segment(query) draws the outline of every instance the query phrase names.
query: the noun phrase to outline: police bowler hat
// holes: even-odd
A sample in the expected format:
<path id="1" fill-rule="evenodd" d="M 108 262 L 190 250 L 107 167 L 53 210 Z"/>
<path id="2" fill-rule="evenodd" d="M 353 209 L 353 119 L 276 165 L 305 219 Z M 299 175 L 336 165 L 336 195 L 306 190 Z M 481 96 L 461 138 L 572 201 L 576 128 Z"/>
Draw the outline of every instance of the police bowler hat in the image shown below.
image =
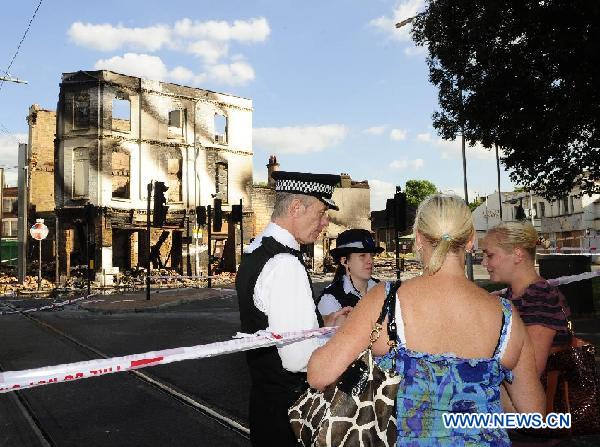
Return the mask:
<path id="1" fill-rule="evenodd" d="M 349 229 L 339 234 L 336 240 L 336 247 L 330 250 L 331 255 L 338 261 L 342 256 L 346 256 L 350 253 L 369 253 L 378 254 L 382 252 L 383 248 L 376 245 L 372 235 L 368 230 L 360 229 Z"/>

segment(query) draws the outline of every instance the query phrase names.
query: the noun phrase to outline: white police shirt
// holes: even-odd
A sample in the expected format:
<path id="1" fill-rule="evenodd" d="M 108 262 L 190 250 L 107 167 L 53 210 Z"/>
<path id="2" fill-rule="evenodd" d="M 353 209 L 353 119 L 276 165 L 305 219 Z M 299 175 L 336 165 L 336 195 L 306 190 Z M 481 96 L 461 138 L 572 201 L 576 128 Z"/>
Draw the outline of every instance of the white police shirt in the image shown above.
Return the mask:
<path id="1" fill-rule="evenodd" d="M 278 333 L 314 329 L 319 327 L 310 285 L 305 268 L 294 255 L 286 253 L 280 253 L 267 261 L 256 282 L 253 299 L 255 307 L 268 316 L 268 330 Z M 324 336 L 301 341 L 277 348 L 284 368 L 292 372 L 305 372 L 312 352 L 328 340 Z M 275 223 L 271 222 L 266 228 L 248 247 L 245 252 L 250 253 L 260 246 L 263 237 L 272 237 L 278 242 L 295 250 L 300 250 L 300 246 L 291 233 Z"/>
<path id="2" fill-rule="evenodd" d="M 341 309 L 342 307 L 338 300 L 331 294 L 324 294 L 319 301 L 318 305 L 318 309 L 321 315 L 328 315 Z M 346 273 L 343 277 L 343 289 L 346 294 L 350 293 L 358 297 L 359 299 L 362 298 L 359 292 L 353 285 L 348 275 Z M 367 291 L 368 291 L 379 283 L 369 278 L 367 285 Z"/>

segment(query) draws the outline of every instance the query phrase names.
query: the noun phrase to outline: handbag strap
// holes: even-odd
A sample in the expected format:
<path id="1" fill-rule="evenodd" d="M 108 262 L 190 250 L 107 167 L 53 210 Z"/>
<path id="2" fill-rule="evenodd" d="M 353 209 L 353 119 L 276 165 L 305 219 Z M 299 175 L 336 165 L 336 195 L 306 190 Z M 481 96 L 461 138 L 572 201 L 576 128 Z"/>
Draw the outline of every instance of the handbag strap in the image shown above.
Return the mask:
<path id="1" fill-rule="evenodd" d="M 564 316 L 567 323 L 567 328 L 571 338 L 575 336 L 572 326 L 572 322 L 570 318 L 567 315 L 565 310 L 563 306 L 561 304 L 561 310 Z"/>
<path id="2" fill-rule="evenodd" d="M 394 349 L 397 344 L 397 327 L 395 317 L 396 295 L 397 291 L 401 285 L 401 281 L 392 282 L 386 282 L 386 290 L 387 294 L 379 316 L 371 332 L 369 349 L 379 337 L 383 322 L 387 315 L 388 319 L 387 330 L 389 341 L 390 350 Z"/>

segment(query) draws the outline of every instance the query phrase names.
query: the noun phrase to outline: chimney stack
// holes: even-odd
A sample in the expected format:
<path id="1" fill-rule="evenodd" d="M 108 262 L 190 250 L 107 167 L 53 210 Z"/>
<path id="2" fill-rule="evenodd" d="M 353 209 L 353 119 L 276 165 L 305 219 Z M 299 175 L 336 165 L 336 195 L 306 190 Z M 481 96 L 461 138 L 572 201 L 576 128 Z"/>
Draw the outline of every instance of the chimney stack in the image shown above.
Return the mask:
<path id="1" fill-rule="evenodd" d="M 268 186 L 274 187 L 275 183 L 274 179 L 271 178 L 272 173 L 279 170 L 279 166 L 280 166 L 275 155 L 271 155 L 269 158 L 269 161 L 267 165 L 268 173 Z"/>

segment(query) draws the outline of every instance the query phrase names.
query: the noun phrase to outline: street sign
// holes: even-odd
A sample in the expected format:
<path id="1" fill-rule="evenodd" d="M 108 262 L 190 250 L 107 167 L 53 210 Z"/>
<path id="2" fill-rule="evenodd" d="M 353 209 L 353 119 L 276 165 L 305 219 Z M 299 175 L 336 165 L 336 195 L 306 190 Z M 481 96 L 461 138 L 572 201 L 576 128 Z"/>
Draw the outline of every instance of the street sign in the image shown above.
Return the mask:
<path id="1" fill-rule="evenodd" d="M 35 224 L 30 228 L 30 234 L 33 239 L 40 241 L 44 239 L 48 236 L 49 232 L 48 228 L 43 222 L 45 221 L 42 219 L 37 219 Z"/>
<path id="2" fill-rule="evenodd" d="M 194 227 L 192 231 L 192 238 L 195 239 L 202 239 L 203 235 L 203 231 L 202 227 Z"/>

